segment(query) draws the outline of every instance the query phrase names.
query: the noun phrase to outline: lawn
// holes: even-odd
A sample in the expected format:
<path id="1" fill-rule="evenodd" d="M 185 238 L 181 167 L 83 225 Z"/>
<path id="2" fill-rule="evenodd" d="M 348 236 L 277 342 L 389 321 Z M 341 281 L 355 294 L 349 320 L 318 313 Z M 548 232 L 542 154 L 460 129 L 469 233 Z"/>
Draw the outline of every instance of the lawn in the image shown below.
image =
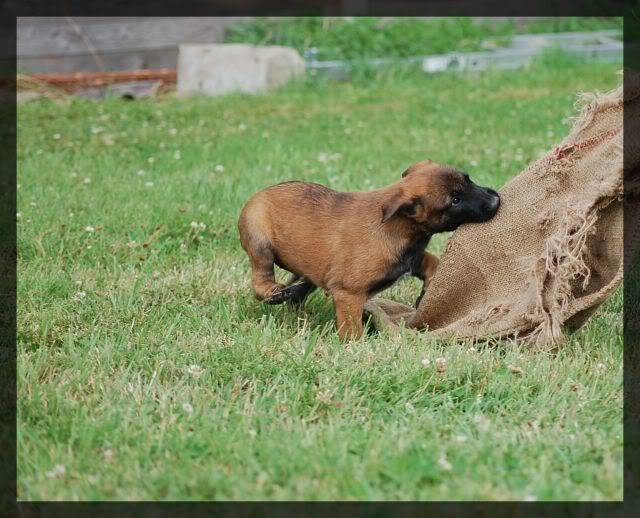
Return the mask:
<path id="1" fill-rule="evenodd" d="M 622 496 L 622 295 L 620 291 L 555 354 L 531 352 L 508 340 L 489 350 L 478 344 L 435 341 L 426 333 L 404 332 L 400 339 L 374 334 L 344 346 L 335 333 L 331 300 L 322 293 L 314 293 L 303 308 L 263 305 L 252 297 L 248 261 L 239 244 L 236 223 L 241 206 L 254 191 L 290 178 L 316 181 L 341 190 L 366 190 L 390 184 L 409 165 L 426 157 L 467 170 L 478 183 L 497 188 L 565 136 L 577 91 L 609 90 L 619 83 L 618 66 L 546 59 L 527 70 L 464 75 L 400 74 L 345 83 L 302 81 L 268 95 L 181 99 L 168 95 L 154 101 L 33 101 L 18 108 L 18 493 L 21 500 L 475 500 L 620 500 Z M 383 295 L 411 304 L 420 290 L 418 282 L 407 278 Z M 441 253 L 448 236 L 435 238 L 430 250 Z M 446 359 L 444 373 L 433 367 L 437 358 Z"/>

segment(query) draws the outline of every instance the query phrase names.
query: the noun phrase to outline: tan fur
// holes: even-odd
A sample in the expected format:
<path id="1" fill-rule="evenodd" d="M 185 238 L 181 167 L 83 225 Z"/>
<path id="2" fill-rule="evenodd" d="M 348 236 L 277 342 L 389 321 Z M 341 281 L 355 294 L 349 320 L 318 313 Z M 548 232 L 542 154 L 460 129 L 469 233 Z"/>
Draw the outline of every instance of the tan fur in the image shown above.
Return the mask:
<path id="1" fill-rule="evenodd" d="M 437 219 L 442 208 L 447 206 L 457 177 L 445 174 L 452 169 L 424 160 L 405 171 L 401 180 L 387 187 L 367 192 L 340 193 L 315 184 L 299 182 L 288 182 L 269 187 L 253 195 L 242 210 L 239 220 L 240 241 L 251 261 L 253 288 L 258 299 L 267 301 L 284 289 L 284 285 L 276 283 L 273 268 L 274 263 L 328 291 L 334 299 L 338 333 L 343 340 L 359 337 L 363 333 L 362 312 L 372 282 L 383 277 L 394 265 L 403 251 L 423 233 L 423 224 Z M 421 261 L 421 271 L 414 274 L 428 284 L 437 267 L 438 259 L 425 251 Z M 393 217 L 402 206 L 418 198 L 422 201 L 411 217 Z"/>

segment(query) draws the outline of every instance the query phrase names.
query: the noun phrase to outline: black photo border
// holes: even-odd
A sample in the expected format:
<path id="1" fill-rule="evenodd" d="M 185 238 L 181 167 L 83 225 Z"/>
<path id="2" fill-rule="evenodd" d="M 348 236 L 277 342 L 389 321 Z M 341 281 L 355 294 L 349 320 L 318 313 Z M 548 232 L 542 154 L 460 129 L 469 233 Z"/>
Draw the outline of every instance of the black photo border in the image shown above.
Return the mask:
<path id="1" fill-rule="evenodd" d="M 630 302 L 638 299 L 636 286 L 624 281 L 624 502 L 76 502 L 17 502 L 16 406 L 16 303 L 16 130 L 15 78 L 16 74 L 16 18 L 24 16 L 368 16 L 619 16 L 624 17 L 624 41 L 625 97 L 627 90 L 627 72 L 640 70 L 636 44 L 640 33 L 640 1 L 596 0 L 578 2 L 569 0 L 553 5 L 548 1 L 534 0 L 518 4 L 492 0 L 483 1 L 461 0 L 325 0 L 291 0 L 279 2 L 272 0 L 166 0 L 162 2 L 122 0 L 87 1 L 77 0 L 5 0 L 0 4 L 2 39 L 5 43 L 4 58 L 0 57 L 0 102 L 2 117 L 0 132 L 2 173 L 0 177 L 0 205 L 2 212 L 0 241 L 1 281 L 0 315 L 2 333 L 0 337 L 0 408 L 2 427 L 0 431 L 0 472 L 2 476 L 2 491 L 0 495 L 0 516 L 181 516 L 195 514 L 211 514 L 217 516 L 324 516 L 340 514 L 365 517 L 426 515 L 525 516 L 623 516 L 640 505 L 640 400 L 638 396 L 639 350 L 638 338 L 625 323 L 638 319 Z M 625 280 L 639 254 L 632 254 L 625 240 Z M 640 222 L 630 220 L 625 211 L 625 231 Z M 634 139 L 625 138 L 625 158 Z M 623 126 L 629 127 L 626 115 Z"/>

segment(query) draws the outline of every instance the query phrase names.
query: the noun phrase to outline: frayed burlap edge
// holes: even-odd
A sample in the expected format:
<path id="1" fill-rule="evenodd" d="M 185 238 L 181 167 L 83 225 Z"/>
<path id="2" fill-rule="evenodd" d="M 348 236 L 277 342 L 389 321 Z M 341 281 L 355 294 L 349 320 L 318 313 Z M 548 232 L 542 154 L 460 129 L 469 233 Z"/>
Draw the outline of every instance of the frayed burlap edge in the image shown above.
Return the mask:
<path id="1" fill-rule="evenodd" d="M 590 281 L 591 271 L 585 260 L 585 254 L 588 248 L 587 241 L 588 237 L 595 232 L 595 226 L 600 212 L 615 200 L 622 200 L 623 192 L 623 157 L 622 132 L 613 140 L 615 155 L 611 158 L 620 164 L 618 173 L 608 178 L 608 185 L 604 185 L 597 198 L 590 204 L 575 202 L 568 205 L 556 232 L 547 238 L 544 252 L 535 263 L 530 273 L 536 287 L 536 302 L 534 311 L 525 317 L 533 322 L 540 322 L 523 340 L 538 348 L 558 346 L 564 340 L 563 325 L 570 316 L 577 312 L 571 306 L 576 302 L 571 283 L 581 279 L 584 290 Z M 585 128 L 584 120 L 592 121 L 595 111 L 594 106 L 601 109 L 620 104 L 622 96 L 621 86 L 600 98 L 596 98 L 582 110 L 583 118 L 576 121 L 576 127 Z M 614 278 L 615 283 L 610 288 L 615 289 L 621 280 L 622 260 L 620 270 Z"/>
<path id="2" fill-rule="evenodd" d="M 580 278 L 584 289 L 588 285 L 591 272 L 585 260 L 588 237 L 594 232 L 599 212 L 613 201 L 622 197 L 622 164 L 619 173 L 592 203 L 577 203 L 568 205 L 556 232 L 546 240 L 544 253 L 535 260 L 531 269 L 531 285 L 535 287 L 535 304 L 531 312 L 522 316 L 522 320 L 536 326 L 528 332 L 522 324 L 485 336 L 456 333 L 455 327 L 459 327 L 459 323 L 439 329 L 426 331 L 434 338 L 479 339 L 516 336 L 530 346 L 540 350 L 556 347 L 564 341 L 563 325 L 570 317 L 591 306 L 597 306 L 614 292 L 623 279 L 623 261 L 612 281 L 597 292 L 575 300 L 571 284 Z M 579 93 L 576 102 L 577 115 L 569 119 L 573 122 L 572 129 L 556 149 L 564 147 L 573 141 L 576 135 L 591 124 L 596 113 L 618 106 L 623 101 L 622 86 L 605 93 Z M 415 309 L 382 298 L 367 302 L 365 309 L 376 328 L 386 328 L 394 334 L 398 333 L 398 325 L 413 327 L 416 315 Z M 468 326 L 478 327 L 509 309 L 501 306 L 487 308 L 482 314 L 468 317 L 464 323 Z M 622 132 L 615 141 L 616 158 L 622 163 Z"/>

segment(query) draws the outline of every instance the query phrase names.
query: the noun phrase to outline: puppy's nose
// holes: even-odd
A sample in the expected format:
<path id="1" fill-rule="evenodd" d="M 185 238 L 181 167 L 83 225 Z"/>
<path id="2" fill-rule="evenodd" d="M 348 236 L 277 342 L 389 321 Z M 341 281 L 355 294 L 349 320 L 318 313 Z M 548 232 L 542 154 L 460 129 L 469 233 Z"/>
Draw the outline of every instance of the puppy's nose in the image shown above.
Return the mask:
<path id="1" fill-rule="evenodd" d="M 498 193 L 494 190 L 486 187 L 486 191 L 489 196 L 488 205 L 489 206 L 489 210 L 494 213 L 496 212 L 500 204 L 500 197 Z"/>

